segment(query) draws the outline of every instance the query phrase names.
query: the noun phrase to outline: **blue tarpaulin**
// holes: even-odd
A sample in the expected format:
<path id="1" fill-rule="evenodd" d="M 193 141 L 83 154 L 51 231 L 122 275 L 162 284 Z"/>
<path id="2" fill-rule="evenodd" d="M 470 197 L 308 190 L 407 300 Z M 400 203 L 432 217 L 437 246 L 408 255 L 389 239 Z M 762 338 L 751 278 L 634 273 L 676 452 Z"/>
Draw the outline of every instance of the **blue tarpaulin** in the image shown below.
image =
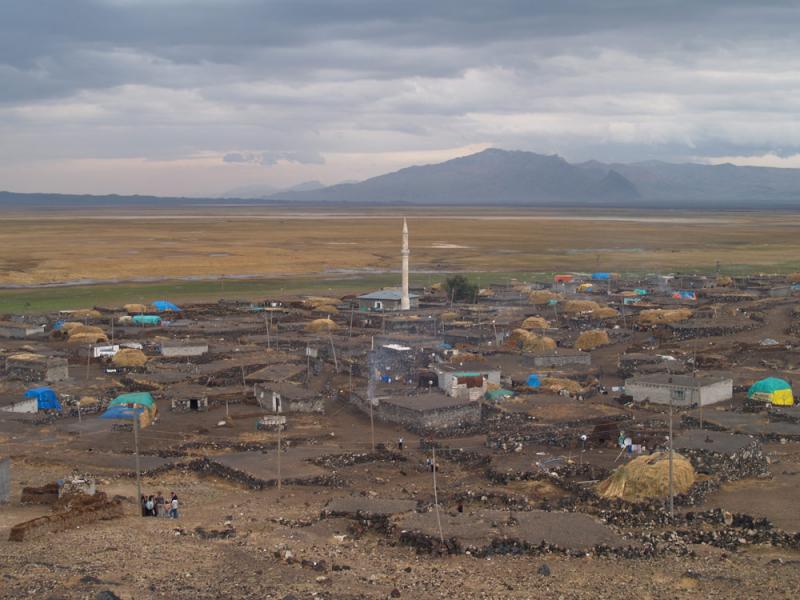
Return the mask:
<path id="1" fill-rule="evenodd" d="M 164 300 L 157 300 L 150 303 L 157 311 L 162 312 L 181 312 L 181 309 L 176 305 L 168 301 Z"/>
<path id="2" fill-rule="evenodd" d="M 697 300 L 696 292 L 692 291 L 684 290 L 674 292 L 672 296 L 674 299 L 687 300 Z"/>
<path id="3" fill-rule="evenodd" d="M 53 326 L 53 330 L 57 330 L 56 331 L 60 330 L 63 326 L 65 322 L 64 320 L 59 320 L 55 322 Z"/>
<path id="4" fill-rule="evenodd" d="M 119 405 L 111 406 L 102 414 L 100 418 L 107 419 L 123 419 L 130 420 L 139 415 L 146 409 L 142 407 L 135 407 Z"/>
<path id="5" fill-rule="evenodd" d="M 591 278 L 594 280 L 607 280 L 611 279 L 611 274 L 607 272 L 594 272 L 596 273 L 592 273 Z"/>
<path id="6" fill-rule="evenodd" d="M 37 410 L 54 410 L 61 411 L 62 408 L 55 391 L 48 387 L 38 387 L 36 388 L 31 388 L 25 392 L 24 396 L 28 398 L 36 398 L 37 402 Z"/>
<path id="7" fill-rule="evenodd" d="M 532 388 L 536 388 L 540 387 L 541 383 L 539 376 L 536 374 L 530 374 L 527 379 L 526 383 L 527 387 Z"/>

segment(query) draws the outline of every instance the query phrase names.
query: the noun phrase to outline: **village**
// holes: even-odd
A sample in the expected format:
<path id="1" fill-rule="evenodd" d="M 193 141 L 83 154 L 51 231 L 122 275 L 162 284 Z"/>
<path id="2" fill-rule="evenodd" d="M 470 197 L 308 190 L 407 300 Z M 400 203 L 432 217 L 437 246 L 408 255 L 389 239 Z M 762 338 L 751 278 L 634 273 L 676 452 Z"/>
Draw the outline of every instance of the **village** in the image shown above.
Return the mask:
<path id="1" fill-rule="evenodd" d="M 528 597 L 534 588 L 562 594 L 580 569 L 574 563 L 592 558 L 598 590 L 607 569 L 656 568 L 667 560 L 661 590 L 655 574 L 632 583 L 640 597 L 677 597 L 685 593 L 766 585 L 770 571 L 781 570 L 783 590 L 795 586 L 800 534 L 796 497 L 800 486 L 800 413 L 791 388 L 800 368 L 800 274 L 730 276 L 720 273 L 621 274 L 610 272 L 540 274 L 527 280 L 492 281 L 482 288 L 455 274 L 422 288 L 409 286 L 411 248 L 408 224 L 402 223 L 399 287 L 357 291 L 340 297 L 301 295 L 177 305 L 169 300 L 0 317 L 0 544 L 9 595 L 45 597 L 179 597 L 239 597 L 241 583 L 255 597 L 473 597 L 467 588 L 444 595 L 457 578 L 449 569 L 473 570 L 473 587 L 490 597 Z M 174 545 L 195 564 L 149 573 L 141 556 L 112 577 L 106 556 L 128 557 L 153 540 Z M 464 562 L 530 560 L 515 578 L 484 576 Z M 158 492 L 181 500 L 173 519 L 144 519 L 146 498 Z M 72 566 L 54 566 L 65 548 L 84 547 L 85 556 Z"/>

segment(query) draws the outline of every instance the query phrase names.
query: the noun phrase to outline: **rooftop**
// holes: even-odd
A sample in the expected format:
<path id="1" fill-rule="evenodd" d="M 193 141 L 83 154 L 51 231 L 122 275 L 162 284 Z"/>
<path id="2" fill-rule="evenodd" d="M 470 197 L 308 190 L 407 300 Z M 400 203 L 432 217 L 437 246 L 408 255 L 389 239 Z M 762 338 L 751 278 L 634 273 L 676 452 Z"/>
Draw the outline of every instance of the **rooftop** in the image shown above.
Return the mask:
<path id="1" fill-rule="evenodd" d="M 433 393 L 427 393 L 411 396 L 395 396 L 378 398 L 379 402 L 390 404 L 411 410 L 422 412 L 447 408 L 451 408 L 474 404 L 474 403 L 468 400 L 446 396 L 445 394 Z"/>
<path id="2" fill-rule="evenodd" d="M 381 290 L 358 296 L 357 298 L 361 300 L 381 300 L 400 301 L 402 298 L 402 291 L 398 289 L 388 289 L 384 290 Z M 409 293 L 409 298 L 417 298 L 417 294 Z"/>
<path id="3" fill-rule="evenodd" d="M 687 387 L 698 387 L 731 380 L 731 377 L 726 375 L 706 375 L 698 376 L 663 373 L 647 375 L 634 377 L 626 380 L 625 384 L 645 384 L 668 385 Z"/>

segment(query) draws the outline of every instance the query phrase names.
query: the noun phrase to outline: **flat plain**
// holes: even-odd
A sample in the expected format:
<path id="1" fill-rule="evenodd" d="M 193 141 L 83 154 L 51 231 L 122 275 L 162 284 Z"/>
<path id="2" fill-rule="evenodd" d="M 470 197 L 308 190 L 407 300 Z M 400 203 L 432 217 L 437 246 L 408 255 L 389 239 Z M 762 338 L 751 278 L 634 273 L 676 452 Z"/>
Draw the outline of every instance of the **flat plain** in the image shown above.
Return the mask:
<path id="1" fill-rule="evenodd" d="M 798 229 L 800 214 L 669 211 L 568 211 L 484 208 L 316 208 L 301 212 L 278 207 L 229 206 L 194 209 L 110 209 L 100 215 L 84 210 L 58 209 L 7 213 L 0 223 L 0 286 L 36 286 L 44 284 L 87 283 L 230 278 L 264 279 L 308 275 L 332 278 L 349 275 L 367 275 L 398 270 L 401 218 L 407 215 L 411 232 L 412 268 L 416 273 L 479 272 L 543 272 L 599 269 L 612 271 L 713 270 L 718 260 L 727 273 L 765 270 L 783 272 L 800 269 Z"/>

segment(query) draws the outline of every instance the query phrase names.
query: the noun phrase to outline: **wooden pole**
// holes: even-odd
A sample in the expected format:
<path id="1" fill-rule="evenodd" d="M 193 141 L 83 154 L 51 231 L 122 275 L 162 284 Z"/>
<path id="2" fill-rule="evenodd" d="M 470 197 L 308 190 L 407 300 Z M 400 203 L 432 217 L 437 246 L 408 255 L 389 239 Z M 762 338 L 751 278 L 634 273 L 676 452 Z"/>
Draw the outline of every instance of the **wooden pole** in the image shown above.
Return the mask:
<path id="1" fill-rule="evenodd" d="M 672 398 L 670 395 L 669 416 L 669 508 L 670 518 L 674 519 L 674 501 L 673 478 L 673 405 Z"/>
<path id="2" fill-rule="evenodd" d="M 280 423 L 278 423 L 277 457 L 277 487 L 279 494 L 282 486 L 281 477 L 281 452 L 282 454 L 281 445 L 281 430 L 282 428 Z"/>
<path id="3" fill-rule="evenodd" d="M 91 357 L 93 349 L 93 346 L 90 344 L 87 351 L 87 359 L 86 370 L 85 379 L 88 380 L 89 378 L 90 365 Z"/>
<path id="4" fill-rule="evenodd" d="M 141 504 L 141 490 L 140 471 L 139 448 L 138 440 L 139 428 L 139 414 L 134 410 L 133 424 L 134 440 L 135 466 L 136 473 L 137 503 Z"/>
<path id="5" fill-rule="evenodd" d="M 436 476 L 437 470 L 437 466 L 435 452 L 435 447 L 432 446 L 432 464 L 433 478 L 434 500 L 438 528 L 442 545 L 444 545 L 444 540 L 441 522 L 438 502 L 437 481 Z"/>
<path id="6" fill-rule="evenodd" d="M 338 373 L 339 371 L 338 362 L 335 347 L 331 331 L 330 333 L 329 331 L 329 338 L 332 350 L 333 357 L 335 366 L 335 372 Z"/>
<path id="7" fill-rule="evenodd" d="M 349 337 L 352 337 L 352 333 L 354 316 L 354 308 L 351 304 L 351 310 L 349 326 Z"/>

